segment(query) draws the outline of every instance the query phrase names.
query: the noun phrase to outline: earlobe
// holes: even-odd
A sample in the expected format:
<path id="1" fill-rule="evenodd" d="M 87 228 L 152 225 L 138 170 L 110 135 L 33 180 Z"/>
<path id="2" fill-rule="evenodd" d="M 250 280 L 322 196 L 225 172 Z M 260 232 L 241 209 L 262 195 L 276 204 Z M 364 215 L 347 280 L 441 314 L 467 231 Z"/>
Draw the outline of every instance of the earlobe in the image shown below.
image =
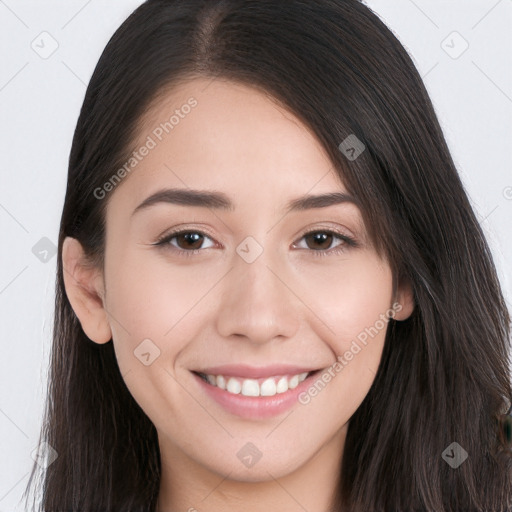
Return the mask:
<path id="1" fill-rule="evenodd" d="M 67 236 L 63 243 L 62 254 L 63 276 L 66 293 L 72 307 L 80 322 L 81 326 L 88 338 L 99 344 L 104 344 L 111 340 L 112 334 L 106 310 L 104 306 L 104 292 L 102 271 L 88 262 L 82 246 L 78 240 Z"/>
<path id="2" fill-rule="evenodd" d="M 414 295 L 413 293 L 411 284 L 407 282 L 400 285 L 397 291 L 396 296 L 394 303 L 393 308 L 395 312 L 394 319 L 398 321 L 403 321 L 409 318 L 413 312 L 415 307 Z"/>

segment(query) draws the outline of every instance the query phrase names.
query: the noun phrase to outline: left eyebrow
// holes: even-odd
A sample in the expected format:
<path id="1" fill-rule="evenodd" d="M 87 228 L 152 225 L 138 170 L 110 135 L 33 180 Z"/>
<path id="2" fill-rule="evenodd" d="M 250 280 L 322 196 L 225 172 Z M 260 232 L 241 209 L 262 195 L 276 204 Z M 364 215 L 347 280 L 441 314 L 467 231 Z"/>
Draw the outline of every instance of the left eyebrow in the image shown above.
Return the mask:
<path id="1" fill-rule="evenodd" d="M 227 195 L 221 192 L 203 190 L 183 189 L 162 189 L 152 194 L 136 207 L 132 213 L 132 217 L 137 212 L 159 203 L 168 203 L 186 206 L 197 207 L 201 207 L 231 211 L 235 209 L 234 204 Z M 334 192 L 320 195 L 305 195 L 292 200 L 288 202 L 285 208 L 285 214 L 294 211 L 300 211 L 323 208 L 338 204 L 348 203 L 352 203 L 359 207 L 359 201 L 354 197 L 348 194 L 340 192 Z"/>

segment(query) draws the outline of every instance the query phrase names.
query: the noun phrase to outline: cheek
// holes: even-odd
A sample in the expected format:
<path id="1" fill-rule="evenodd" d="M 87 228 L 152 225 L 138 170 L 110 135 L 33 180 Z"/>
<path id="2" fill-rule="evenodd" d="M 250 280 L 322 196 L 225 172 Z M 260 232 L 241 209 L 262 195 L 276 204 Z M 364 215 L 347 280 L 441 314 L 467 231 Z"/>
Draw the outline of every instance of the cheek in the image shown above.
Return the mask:
<path id="1" fill-rule="evenodd" d="M 200 317 L 206 313 L 199 303 L 201 299 L 212 287 L 212 276 L 208 277 L 176 265 L 171 265 L 162 258 L 149 257 L 147 251 L 127 251 L 122 255 L 122 250 L 110 252 L 110 259 L 106 259 L 107 306 L 110 314 L 115 352 L 120 371 L 131 394 L 144 411 L 157 423 L 165 421 L 160 417 L 164 409 L 168 415 L 179 415 L 178 401 L 167 399 L 183 395 L 183 390 L 176 380 L 175 365 L 180 353 L 190 341 L 199 336 L 201 327 Z"/>
<path id="2" fill-rule="evenodd" d="M 316 386 L 321 390 L 324 385 L 331 389 L 330 401 L 339 405 L 333 410 L 355 411 L 365 397 L 373 382 L 380 362 L 390 316 L 392 316 L 392 274 L 387 264 L 377 259 L 375 255 L 366 255 L 361 252 L 360 257 L 345 261 L 345 265 L 338 265 L 336 270 L 329 269 L 329 278 L 317 275 L 316 283 L 322 283 L 322 293 L 309 293 L 311 308 L 329 329 L 323 329 L 324 342 L 328 345 L 333 354 L 333 365 L 318 378 L 323 381 Z"/>
<path id="3" fill-rule="evenodd" d="M 333 345 L 339 350 L 344 349 L 347 343 L 369 328 L 377 323 L 380 331 L 386 331 L 381 319 L 389 310 L 392 304 L 392 274 L 389 266 L 380 260 L 372 253 L 361 252 L 352 258 L 319 270 L 314 274 L 304 277 L 304 293 L 307 293 L 308 303 L 316 314 L 329 328 L 329 337 Z M 312 289 L 312 282 L 316 287 Z"/>
<path id="4" fill-rule="evenodd" d="M 375 378 L 381 358 L 390 317 L 393 313 L 392 306 L 392 273 L 388 266 L 373 257 L 356 262 L 350 272 L 343 276 L 343 281 L 339 280 L 333 283 L 333 292 L 336 296 L 337 311 L 331 311 L 336 333 L 332 346 L 337 356 L 337 361 L 333 369 L 337 379 L 338 399 L 341 407 L 355 411 L 367 394 Z"/>
<path id="5" fill-rule="evenodd" d="M 179 350 L 179 339 L 187 339 L 187 336 L 175 336 L 178 331 L 182 332 L 186 325 L 189 330 L 197 324 L 189 319 L 201 312 L 205 307 L 198 307 L 200 300 L 211 291 L 216 280 L 212 272 L 206 272 L 198 266 L 194 268 L 168 263 L 163 255 L 161 258 L 139 251 L 118 259 L 112 259 L 116 263 L 107 267 L 108 306 L 113 315 L 123 326 L 124 334 L 129 333 L 134 343 L 147 337 L 156 340 L 165 341 L 165 345 L 169 345 L 169 339 L 176 340 L 177 344 L 173 341 L 173 347 Z"/>

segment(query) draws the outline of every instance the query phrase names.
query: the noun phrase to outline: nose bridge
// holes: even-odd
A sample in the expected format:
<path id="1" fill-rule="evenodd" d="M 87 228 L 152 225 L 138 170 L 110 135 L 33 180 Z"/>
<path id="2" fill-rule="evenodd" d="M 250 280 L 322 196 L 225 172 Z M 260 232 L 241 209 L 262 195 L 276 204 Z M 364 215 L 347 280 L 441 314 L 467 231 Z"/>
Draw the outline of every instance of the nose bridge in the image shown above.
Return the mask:
<path id="1" fill-rule="evenodd" d="M 244 336 L 254 342 L 262 343 L 273 339 L 278 336 L 291 337 L 298 328 L 298 316 L 294 296 L 285 284 L 286 280 L 285 276 L 281 276 L 279 269 L 283 267 L 278 260 L 278 252 L 265 249 L 252 261 L 245 256 L 255 249 L 250 239 L 239 245 L 233 259 L 233 268 L 226 277 L 223 299 L 219 305 L 217 329 L 222 336 L 228 337 L 234 335 Z"/>

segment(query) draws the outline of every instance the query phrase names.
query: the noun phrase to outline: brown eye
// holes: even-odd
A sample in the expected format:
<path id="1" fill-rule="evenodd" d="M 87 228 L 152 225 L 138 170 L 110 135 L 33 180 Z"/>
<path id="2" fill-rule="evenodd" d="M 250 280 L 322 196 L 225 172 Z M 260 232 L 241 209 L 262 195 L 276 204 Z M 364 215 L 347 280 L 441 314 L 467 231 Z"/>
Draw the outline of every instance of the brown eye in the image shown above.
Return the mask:
<path id="1" fill-rule="evenodd" d="M 183 253 L 193 253 L 197 250 L 213 247 L 214 243 L 210 242 L 210 246 L 203 247 L 205 239 L 211 241 L 210 237 L 199 231 L 180 231 L 178 232 L 171 233 L 165 236 L 156 243 L 156 245 L 169 247 Z"/>
<path id="2" fill-rule="evenodd" d="M 185 232 L 174 236 L 177 242 L 177 246 L 181 249 L 188 249 L 192 250 L 201 248 L 203 241 L 204 237 L 202 234 L 195 232 Z"/>
<path id="3" fill-rule="evenodd" d="M 316 232 L 312 232 L 305 235 L 304 238 L 307 241 L 312 241 L 311 245 L 307 243 L 308 248 L 315 250 L 328 250 L 332 243 L 333 238 L 333 234 L 329 232 L 323 232 L 320 231 Z"/>
<path id="4" fill-rule="evenodd" d="M 309 253 L 316 257 L 331 256 L 339 255 L 346 252 L 350 248 L 358 247 L 356 240 L 346 235 L 329 230 L 317 230 L 304 233 L 300 240 L 296 245 L 297 248 L 309 250 Z"/>

